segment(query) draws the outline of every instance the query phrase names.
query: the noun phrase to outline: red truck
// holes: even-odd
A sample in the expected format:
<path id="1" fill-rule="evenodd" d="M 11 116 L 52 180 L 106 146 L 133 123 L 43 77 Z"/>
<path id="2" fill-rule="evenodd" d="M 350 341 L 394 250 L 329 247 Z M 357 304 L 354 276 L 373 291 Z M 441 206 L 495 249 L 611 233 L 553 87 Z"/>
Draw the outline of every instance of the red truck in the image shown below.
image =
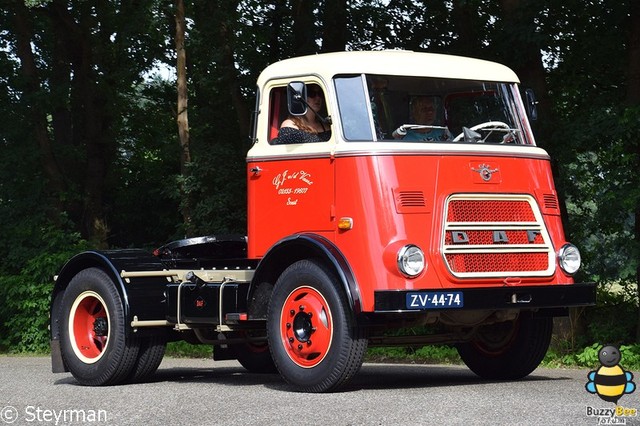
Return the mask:
<path id="1" fill-rule="evenodd" d="M 107 385 L 146 380 L 159 367 L 168 341 L 180 340 L 213 346 L 213 359 L 236 359 L 251 372 L 277 372 L 297 390 L 311 392 L 333 391 L 348 383 L 360 368 L 368 346 L 455 344 L 463 361 L 473 372 L 486 379 L 518 379 L 536 369 L 549 347 L 554 316 L 567 315 L 568 308 L 595 304 L 595 284 L 573 282 L 581 263 L 579 250 L 565 239 L 548 153 L 536 146 L 527 116 L 535 113 L 535 101 L 527 91 L 524 103 L 515 73 L 503 65 L 469 58 L 403 51 L 331 53 L 285 60 L 268 66 L 258 78 L 252 146 L 247 155 L 248 235 L 216 235 L 174 241 L 150 253 L 142 250 L 87 251 L 69 259 L 56 278 L 51 307 L 51 347 L 53 372 L 69 371 L 83 385 Z M 324 138 L 284 139 L 280 133 L 281 122 L 307 113 L 311 96 L 323 96 L 322 108 L 314 112 L 326 130 Z"/>

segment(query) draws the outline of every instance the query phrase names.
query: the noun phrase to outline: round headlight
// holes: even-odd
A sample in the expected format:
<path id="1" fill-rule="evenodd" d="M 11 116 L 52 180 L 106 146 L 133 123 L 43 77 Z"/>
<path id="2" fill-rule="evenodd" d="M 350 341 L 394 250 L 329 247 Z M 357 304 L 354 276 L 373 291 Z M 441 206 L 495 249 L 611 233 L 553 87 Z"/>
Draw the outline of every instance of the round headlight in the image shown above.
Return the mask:
<path id="1" fill-rule="evenodd" d="M 574 244 L 567 243 L 561 247 L 558 253 L 558 258 L 559 264 L 563 271 L 570 275 L 575 274 L 579 269 L 581 265 L 581 256 L 578 248 Z"/>
<path id="2" fill-rule="evenodd" d="M 406 276 L 412 278 L 417 276 L 425 269 L 425 259 L 423 251 L 418 247 L 414 245 L 406 245 L 399 250 L 397 261 L 398 267 L 401 273 Z"/>

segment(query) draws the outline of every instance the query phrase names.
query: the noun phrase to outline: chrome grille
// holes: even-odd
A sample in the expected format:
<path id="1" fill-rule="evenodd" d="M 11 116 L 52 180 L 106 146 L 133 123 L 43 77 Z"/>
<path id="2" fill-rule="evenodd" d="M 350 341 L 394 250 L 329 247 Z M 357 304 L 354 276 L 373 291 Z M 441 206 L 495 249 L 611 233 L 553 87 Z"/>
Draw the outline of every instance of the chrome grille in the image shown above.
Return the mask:
<path id="1" fill-rule="evenodd" d="M 527 195 L 455 194 L 446 201 L 446 213 L 442 244 L 442 254 L 446 264 L 453 275 L 460 278 L 521 277 L 548 276 L 554 274 L 555 262 L 552 244 L 536 201 L 532 196 Z"/>

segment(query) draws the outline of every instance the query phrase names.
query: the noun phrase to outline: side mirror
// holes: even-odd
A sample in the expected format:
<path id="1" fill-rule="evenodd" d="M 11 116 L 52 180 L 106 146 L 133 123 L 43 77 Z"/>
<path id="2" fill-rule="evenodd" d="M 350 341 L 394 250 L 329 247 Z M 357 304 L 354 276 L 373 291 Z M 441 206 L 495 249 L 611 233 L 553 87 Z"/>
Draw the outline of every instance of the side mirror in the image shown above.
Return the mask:
<path id="1" fill-rule="evenodd" d="M 297 81 L 293 81 L 288 84 L 287 89 L 287 98 L 288 110 L 291 115 L 296 116 L 301 116 L 306 114 L 307 110 L 306 97 L 307 99 L 306 85 L 302 82 Z"/>
<path id="2" fill-rule="evenodd" d="M 526 99 L 526 106 L 529 117 L 531 121 L 535 121 L 538 119 L 537 106 L 537 101 L 535 97 L 534 91 L 531 89 L 526 89 L 525 93 Z"/>

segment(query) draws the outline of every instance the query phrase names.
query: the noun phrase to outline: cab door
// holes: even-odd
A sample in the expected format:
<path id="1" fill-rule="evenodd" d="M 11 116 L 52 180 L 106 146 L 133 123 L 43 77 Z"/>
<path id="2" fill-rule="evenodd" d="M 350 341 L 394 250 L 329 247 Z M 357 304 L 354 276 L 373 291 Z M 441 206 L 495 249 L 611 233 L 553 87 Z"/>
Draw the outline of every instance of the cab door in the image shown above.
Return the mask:
<path id="1" fill-rule="evenodd" d="M 334 220 L 334 165 L 330 154 L 334 143 L 333 135 L 325 142 L 309 142 L 305 143 L 279 144 L 277 138 L 280 125 L 288 116 L 286 97 L 286 81 L 274 82 L 267 88 L 260 109 L 266 112 L 265 116 L 258 115 L 257 140 L 247 157 L 248 210 L 248 255 L 252 258 L 262 257 L 271 246 L 281 239 L 294 234 L 310 232 L 323 235 L 333 240 Z M 307 85 L 311 83 L 319 85 L 322 89 L 326 101 L 328 92 L 320 81 L 306 80 Z M 328 114 L 330 109 L 328 105 L 323 113 Z"/>

